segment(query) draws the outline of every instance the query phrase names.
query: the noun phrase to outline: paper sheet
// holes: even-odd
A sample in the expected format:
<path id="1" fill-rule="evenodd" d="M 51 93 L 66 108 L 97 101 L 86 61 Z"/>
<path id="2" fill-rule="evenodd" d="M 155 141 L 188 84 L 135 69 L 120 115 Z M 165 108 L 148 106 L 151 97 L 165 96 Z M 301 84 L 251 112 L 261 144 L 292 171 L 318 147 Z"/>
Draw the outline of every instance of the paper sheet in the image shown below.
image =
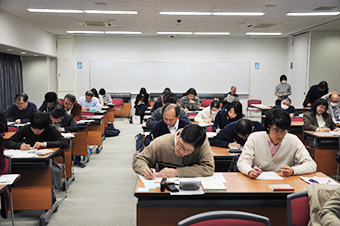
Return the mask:
<path id="1" fill-rule="evenodd" d="M 15 180 L 18 176 L 18 174 L 3 174 L 5 175 L 1 175 L 0 178 L 0 183 L 1 185 L 5 184 L 9 184 L 9 185 L 14 183 Z"/>
<path id="2" fill-rule="evenodd" d="M 317 177 L 323 179 L 327 179 L 328 181 L 328 183 L 326 184 L 340 185 L 339 183 L 327 177 Z M 300 176 L 301 179 L 306 182 L 310 184 L 314 182 L 312 182 L 310 180 L 311 178 L 309 177 Z"/>
<path id="3" fill-rule="evenodd" d="M 17 150 L 11 149 L 13 150 L 6 150 L 4 151 L 4 155 L 9 156 L 11 156 L 11 158 L 27 158 L 38 157 L 38 155 L 34 152 L 38 149 L 26 150 L 21 150 L 15 149 Z"/>
<path id="4" fill-rule="evenodd" d="M 71 138 L 76 137 L 71 133 L 61 133 L 61 135 L 65 138 Z"/>
<path id="5" fill-rule="evenodd" d="M 255 178 L 258 180 L 284 180 L 284 178 L 280 176 L 275 172 L 271 171 L 267 172 L 262 172 L 259 177 Z"/>

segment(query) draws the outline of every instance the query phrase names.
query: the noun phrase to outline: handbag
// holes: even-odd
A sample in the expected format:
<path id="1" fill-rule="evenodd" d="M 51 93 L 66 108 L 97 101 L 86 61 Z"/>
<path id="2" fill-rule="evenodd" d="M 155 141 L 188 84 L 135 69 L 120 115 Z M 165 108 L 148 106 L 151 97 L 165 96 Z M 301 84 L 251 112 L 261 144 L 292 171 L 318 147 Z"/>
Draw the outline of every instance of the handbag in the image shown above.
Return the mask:
<path id="1" fill-rule="evenodd" d="M 139 104 L 136 106 L 135 116 L 136 115 L 144 115 L 146 108 L 145 104 L 143 103 Z"/>

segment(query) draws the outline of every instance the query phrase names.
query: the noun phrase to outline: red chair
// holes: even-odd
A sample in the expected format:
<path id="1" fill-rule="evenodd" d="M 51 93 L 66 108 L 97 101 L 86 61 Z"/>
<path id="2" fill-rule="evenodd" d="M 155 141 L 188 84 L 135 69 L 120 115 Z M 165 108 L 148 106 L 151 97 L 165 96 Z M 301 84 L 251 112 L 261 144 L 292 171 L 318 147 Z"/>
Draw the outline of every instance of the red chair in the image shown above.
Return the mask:
<path id="1" fill-rule="evenodd" d="M 3 171 L 3 174 L 10 174 L 11 172 L 11 157 L 7 156 L 5 156 L 5 167 Z M 11 209 L 11 213 L 12 225 L 14 225 L 14 217 L 13 202 L 12 198 L 11 185 L 8 189 L 9 193 L 10 203 Z"/>
<path id="2" fill-rule="evenodd" d="M 210 211 L 212 212 L 201 213 L 187 218 L 179 222 L 177 226 L 190 226 L 188 225 L 197 226 L 228 226 L 270 226 L 270 222 L 268 218 L 260 215 L 250 213 L 238 211 Z"/>
<path id="3" fill-rule="evenodd" d="M 8 132 L 17 132 L 17 127 L 9 126 L 8 127 Z"/>
<path id="4" fill-rule="evenodd" d="M 213 100 L 211 99 L 204 99 L 201 101 L 201 105 L 204 107 L 206 107 L 210 106 L 210 105 Z"/>
<path id="5" fill-rule="evenodd" d="M 207 132 L 213 132 L 212 126 L 208 126 L 207 128 Z"/>
<path id="6" fill-rule="evenodd" d="M 299 192 L 293 193 L 287 196 L 287 208 L 288 226 L 307 226 L 309 222 L 310 218 L 309 212 L 310 214 L 308 195 L 307 191 L 301 191 L 303 192 Z"/>
<path id="7" fill-rule="evenodd" d="M 63 104 L 64 103 L 64 99 L 59 99 L 60 103 Z"/>
<path id="8" fill-rule="evenodd" d="M 303 122 L 303 118 L 301 117 L 292 117 L 291 120 L 291 122 Z"/>
<path id="9" fill-rule="evenodd" d="M 251 116 L 251 112 L 261 112 L 261 110 L 253 107 L 250 105 L 255 104 L 260 104 L 263 102 L 260 100 L 254 99 L 250 99 L 249 101 L 248 99 L 247 106 L 247 112 L 250 112 L 250 118 Z"/>
<path id="10" fill-rule="evenodd" d="M 122 119 L 123 109 L 123 99 L 115 98 L 116 99 L 112 99 L 112 103 L 115 104 L 114 109 L 114 111 L 120 111 L 121 120 L 124 120 Z"/>

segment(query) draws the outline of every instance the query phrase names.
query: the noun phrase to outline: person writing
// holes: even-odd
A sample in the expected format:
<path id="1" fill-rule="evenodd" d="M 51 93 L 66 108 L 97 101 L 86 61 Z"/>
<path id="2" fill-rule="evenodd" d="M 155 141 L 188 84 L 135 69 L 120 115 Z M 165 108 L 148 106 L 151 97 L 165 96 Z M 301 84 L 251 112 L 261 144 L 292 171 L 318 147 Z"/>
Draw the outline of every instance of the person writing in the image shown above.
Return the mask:
<path id="1" fill-rule="evenodd" d="M 315 101 L 325 95 L 329 92 L 328 83 L 325 81 L 321 81 L 319 84 L 311 86 L 307 94 L 303 103 L 303 106 L 306 107 L 311 107 Z"/>
<path id="2" fill-rule="evenodd" d="M 101 106 L 98 98 L 94 96 L 93 92 L 90 90 L 85 93 L 85 96 L 80 97 L 78 101 L 78 102 L 82 107 L 82 111 L 97 110 L 97 111 L 101 110 Z"/>
<path id="3" fill-rule="evenodd" d="M 134 156 L 132 165 L 135 172 L 143 176 L 147 179 L 152 179 L 155 177 L 199 177 L 212 176 L 214 172 L 214 161 L 210 146 L 204 129 L 196 124 L 189 124 L 175 134 L 166 134 L 156 139 L 140 153 L 136 153 Z"/>
<path id="4" fill-rule="evenodd" d="M 66 112 L 67 113 L 75 117 L 73 119 L 74 121 L 78 121 L 82 120 L 82 109 L 81 105 L 76 102 L 76 97 L 72 94 L 66 94 L 64 98 L 64 102 L 59 106 L 63 107 Z"/>
<path id="5" fill-rule="evenodd" d="M 290 116 L 282 109 L 275 109 L 267 111 L 264 125 L 267 132 L 257 132 L 250 135 L 239 158 L 237 165 L 240 172 L 254 179 L 258 177 L 263 171 L 270 171 L 281 172 L 283 176 L 287 177 L 288 176 L 306 174 L 315 172 L 317 166 L 302 142 L 296 135 L 290 134 L 288 132 L 291 122 Z M 297 161 L 297 165 L 293 164 Z"/>
<path id="6" fill-rule="evenodd" d="M 219 110 L 215 118 L 214 124 L 212 128 L 214 132 L 215 132 L 219 133 L 221 129 L 222 129 L 227 125 L 240 119 L 243 118 L 242 108 L 242 104 L 239 102 L 232 102 L 232 103 L 228 105 L 227 109 L 223 109 Z"/>
<path id="7" fill-rule="evenodd" d="M 217 100 L 213 100 L 210 105 L 210 106 L 205 108 L 196 115 L 194 119 L 196 121 L 194 122 L 203 123 L 210 123 L 215 120 L 216 115 L 218 112 L 220 106 L 220 102 Z"/>
<path id="8" fill-rule="evenodd" d="M 222 105 L 222 109 L 227 109 L 229 105 L 233 102 L 239 102 L 239 97 L 236 93 L 237 89 L 236 86 L 232 86 L 229 93 L 225 94 L 223 98 Z"/>
<path id="9" fill-rule="evenodd" d="M 199 109 L 199 105 L 200 101 L 199 97 L 197 97 L 197 93 L 195 89 L 194 88 L 190 88 L 184 95 L 181 99 L 179 105 L 179 106 L 185 110 L 185 112 L 192 111 L 196 111 Z"/>

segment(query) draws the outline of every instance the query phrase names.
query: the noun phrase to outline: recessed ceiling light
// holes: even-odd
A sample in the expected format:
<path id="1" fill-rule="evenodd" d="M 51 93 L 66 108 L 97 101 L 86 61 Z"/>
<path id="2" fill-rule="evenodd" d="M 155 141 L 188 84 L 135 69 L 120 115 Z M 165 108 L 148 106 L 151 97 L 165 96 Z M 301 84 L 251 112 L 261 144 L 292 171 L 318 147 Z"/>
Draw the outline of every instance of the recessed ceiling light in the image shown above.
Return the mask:
<path id="1" fill-rule="evenodd" d="M 13 50 L 11 49 L 5 49 L 10 52 Z"/>
<path id="2" fill-rule="evenodd" d="M 311 12 L 309 13 L 288 13 L 285 15 L 290 16 L 336 16 L 340 14 L 340 12 Z"/>
<path id="3" fill-rule="evenodd" d="M 102 34 L 105 32 L 101 31 L 66 31 L 67 33 L 72 34 Z"/>
<path id="4" fill-rule="evenodd" d="M 189 15 L 187 16 L 194 15 L 212 15 L 212 12 L 159 12 L 159 14 L 164 15 L 181 15 L 185 16 Z"/>
<path id="5" fill-rule="evenodd" d="M 138 12 L 136 11 L 110 11 L 94 10 L 84 10 L 85 13 L 98 14 L 138 14 Z"/>
<path id="6" fill-rule="evenodd" d="M 26 54 L 26 52 L 22 51 L 21 54 Z"/>
<path id="7" fill-rule="evenodd" d="M 231 33 L 227 32 L 194 32 L 195 35 L 228 35 Z"/>
<path id="8" fill-rule="evenodd" d="M 212 15 L 221 16 L 261 16 L 265 14 L 266 13 L 258 12 L 216 12 L 212 13 Z"/>
<path id="9" fill-rule="evenodd" d="M 83 13 L 83 10 L 66 10 L 50 9 L 26 9 L 30 12 L 46 13 Z"/>
<path id="10" fill-rule="evenodd" d="M 192 32 L 157 32 L 157 34 L 164 35 L 191 35 L 194 33 Z"/>
<path id="11" fill-rule="evenodd" d="M 34 56 L 39 56 L 36 54 L 34 54 Z"/>
<path id="12" fill-rule="evenodd" d="M 254 36 L 258 35 L 256 36 L 262 36 L 260 35 L 265 36 L 278 36 L 283 34 L 281 33 L 270 33 L 256 32 L 247 32 L 246 35 L 250 35 Z"/>
<path id="13" fill-rule="evenodd" d="M 105 31 L 105 34 L 131 34 L 135 35 L 142 34 L 142 32 L 138 32 L 128 31 Z"/>

